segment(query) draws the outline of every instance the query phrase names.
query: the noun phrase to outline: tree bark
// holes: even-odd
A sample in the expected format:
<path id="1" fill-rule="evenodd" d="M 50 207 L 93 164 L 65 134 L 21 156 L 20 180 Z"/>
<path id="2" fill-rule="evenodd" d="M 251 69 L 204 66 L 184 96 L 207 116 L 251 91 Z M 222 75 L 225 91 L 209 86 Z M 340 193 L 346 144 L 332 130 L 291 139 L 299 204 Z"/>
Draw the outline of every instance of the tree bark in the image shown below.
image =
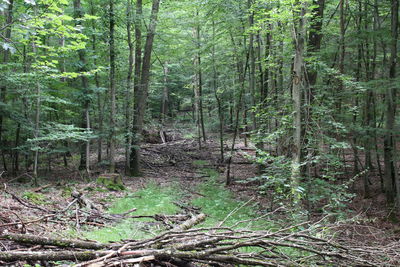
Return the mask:
<path id="1" fill-rule="evenodd" d="M 203 102 L 203 89 L 202 91 L 203 85 L 202 71 L 201 60 L 201 40 L 200 29 L 200 25 L 198 24 L 195 28 L 195 33 L 196 43 L 197 53 L 195 62 L 196 70 L 196 74 L 197 78 L 196 79 L 197 83 L 196 86 L 196 90 L 198 90 L 198 106 L 199 118 L 199 122 L 201 129 L 202 138 L 205 143 L 206 141 L 206 137 L 204 121 Z M 197 19 L 199 16 L 199 12 L 197 9 L 196 14 Z"/>
<path id="2" fill-rule="evenodd" d="M 346 26 L 345 9 L 345 1 L 347 0 L 340 0 L 339 4 L 340 20 L 340 26 L 339 47 L 340 52 L 339 57 L 339 61 L 338 66 L 340 75 L 345 73 L 344 67 L 345 53 L 346 53 L 345 48 L 346 50 L 345 41 Z M 336 104 L 338 110 L 338 114 L 341 114 L 342 98 L 342 96 L 344 88 L 344 84 L 341 78 L 340 77 L 339 81 Z"/>
<path id="3" fill-rule="evenodd" d="M 2 158 L 4 171 L 7 171 L 8 169 L 5 156 L 5 151 L 6 151 L 5 147 L 6 145 L 4 141 L 3 130 L 4 132 L 4 118 L 2 113 L 0 113 L 0 142 L 1 156 Z M 7 13 L 6 20 L 6 24 L 10 24 L 12 22 L 13 18 L 13 8 L 14 0 L 10 0 L 8 3 Z M 4 84 L 0 88 L 0 101 L 4 104 L 8 103 L 7 102 L 6 93 L 7 95 L 7 88 Z M 10 53 L 9 50 L 5 49 L 4 51 L 3 58 L 3 64 L 6 64 L 8 62 Z M 4 36 L 8 41 L 11 37 L 12 28 L 10 25 L 5 31 L 5 36 Z"/>
<path id="4" fill-rule="evenodd" d="M 169 102 L 168 80 L 168 73 L 169 71 L 168 66 L 168 62 L 164 62 L 163 67 L 164 83 L 162 96 L 161 111 L 161 122 L 164 127 L 165 125 L 165 121 L 168 116 Z"/>
<path id="5" fill-rule="evenodd" d="M 293 64 L 292 92 L 294 116 L 294 137 L 293 135 L 294 145 L 292 163 L 292 170 L 291 177 L 292 189 L 295 199 L 298 199 L 297 187 L 300 185 L 302 153 L 303 146 L 302 141 L 303 134 L 302 123 L 303 118 L 302 109 L 302 99 L 306 82 L 304 75 L 304 57 L 305 41 L 306 11 L 305 3 L 298 3 L 300 11 L 294 11 L 295 20 L 297 25 L 294 25 L 294 30 L 293 34 L 295 46 L 295 56 Z"/>
<path id="6" fill-rule="evenodd" d="M 77 248 L 88 249 L 103 249 L 109 247 L 109 245 L 103 244 L 101 243 L 85 241 L 69 239 L 61 238 L 56 238 L 40 236 L 28 234 L 5 233 L 7 234 L 0 235 L 0 239 L 4 239 L 26 244 L 45 245 L 61 247 Z"/>
<path id="7" fill-rule="evenodd" d="M 385 190 L 388 203 L 393 204 L 397 196 L 397 205 L 400 207 L 400 189 L 397 172 L 396 163 L 396 146 L 394 129 L 395 123 L 396 99 L 397 89 L 395 84 L 391 84 L 389 88 L 387 88 L 385 97 L 386 105 L 386 132 L 384 142 L 385 181 Z M 399 0 L 391 0 L 391 51 L 389 75 L 389 79 L 393 81 L 396 77 L 397 57 L 398 27 Z"/>
<path id="8" fill-rule="evenodd" d="M 159 11 L 160 0 L 153 0 L 152 7 L 144 51 L 143 62 L 140 69 L 140 61 L 138 61 L 141 56 L 141 48 L 139 45 L 141 37 L 141 29 L 140 17 L 142 13 L 142 0 L 137 0 L 136 13 L 137 18 L 135 22 L 136 44 L 135 80 L 140 78 L 140 82 L 135 83 L 135 98 L 134 100 L 135 104 L 132 131 L 133 129 L 132 143 L 130 157 L 130 174 L 134 176 L 140 175 L 140 151 L 139 146 L 141 141 L 141 137 L 143 129 L 143 122 L 146 109 L 150 77 L 151 57 L 153 44 L 157 22 L 158 11 Z"/>
<path id="9" fill-rule="evenodd" d="M 83 102 L 82 128 L 86 128 L 88 132 L 90 129 L 90 115 L 89 110 L 90 106 L 89 95 L 89 85 L 88 78 L 84 75 L 82 75 L 81 78 Z M 90 141 L 88 140 L 81 145 L 81 149 L 80 156 L 81 154 L 79 170 L 85 170 L 87 178 L 90 176 Z M 81 5 L 81 0 L 74 0 L 74 16 L 77 21 L 76 25 L 79 25 L 80 21 L 83 17 L 83 11 Z M 80 63 L 79 72 L 83 72 L 87 71 L 86 54 L 84 49 L 79 49 L 78 54 Z"/>
<path id="10" fill-rule="evenodd" d="M 110 83 L 110 97 L 111 101 L 110 106 L 111 104 L 110 121 L 110 134 L 109 138 L 110 146 L 110 154 L 109 158 L 110 164 L 109 169 L 110 173 L 115 173 L 115 165 L 116 143 L 116 95 L 115 72 L 116 67 L 115 60 L 116 55 L 115 46 L 115 40 L 114 36 L 115 32 L 115 17 L 114 0 L 110 0 L 109 3 L 109 45 L 110 67 L 110 71 L 109 75 Z"/>
<path id="11" fill-rule="evenodd" d="M 212 82 L 214 91 L 214 95 L 217 102 L 218 111 L 219 125 L 219 132 L 220 154 L 220 158 L 221 162 L 224 162 L 224 116 L 222 102 L 223 100 L 221 95 L 219 94 L 218 89 L 218 75 L 216 63 L 216 53 L 215 49 L 216 43 L 215 39 L 216 35 L 215 25 L 215 21 L 213 19 L 212 24 L 212 62 L 213 74 L 213 78 Z"/>
<path id="12" fill-rule="evenodd" d="M 133 86 L 132 80 L 133 76 L 134 58 L 134 45 L 132 39 L 131 33 L 132 23 L 132 0 L 127 0 L 127 8 L 126 12 L 127 24 L 127 43 L 129 48 L 128 65 L 127 85 L 125 97 L 126 97 L 125 102 L 125 143 L 126 141 L 125 148 L 125 170 L 126 174 L 128 173 L 130 161 L 129 159 L 130 155 L 131 135 L 131 105 L 130 105 Z"/>

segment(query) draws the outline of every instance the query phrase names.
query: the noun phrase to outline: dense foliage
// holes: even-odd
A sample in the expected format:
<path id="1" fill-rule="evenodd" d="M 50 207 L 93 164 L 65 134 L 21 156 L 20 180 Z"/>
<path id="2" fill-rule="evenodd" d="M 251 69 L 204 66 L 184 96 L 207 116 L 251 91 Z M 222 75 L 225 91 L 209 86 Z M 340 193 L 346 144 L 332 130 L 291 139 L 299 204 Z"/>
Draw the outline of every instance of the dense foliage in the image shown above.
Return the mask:
<path id="1" fill-rule="evenodd" d="M 89 176 L 93 164 L 106 164 L 114 173 L 117 150 L 122 147 L 125 151 L 125 168 L 128 174 L 140 175 L 140 145 L 144 128 L 155 128 L 159 131 L 176 123 L 190 123 L 197 127 L 194 135 L 200 145 L 208 139 L 208 133 L 219 133 L 222 161 L 230 163 L 238 135 L 257 148 L 256 162 L 260 165 L 259 176 L 252 179 L 258 181 L 261 192 L 275 191 L 278 199 L 289 198 L 295 203 L 302 201 L 311 209 L 315 203 L 324 203 L 323 211 L 337 211 L 351 196 L 347 188 L 357 179 L 364 179 L 364 197 L 369 197 L 376 188 L 386 192 L 388 203 L 400 202 L 400 182 L 397 172 L 396 147 L 398 87 L 400 83 L 397 73 L 399 0 L 384 1 L 370 0 L 194 0 L 167 1 L 65 0 L 1 0 L 0 5 L 1 70 L 0 129 L 1 165 L 5 175 L 31 171 L 36 178 L 52 159 L 63 158 L 66 166 L 70 155 L 80 154 L 80 168 Z M 368 176 L 372 170 L 377 170 L 381 185 L 374 186 Z M 226 133 L 234 134 L 230 152 L 226 148 Z M 90 153 L 97 153 L 97 162 L 89 160 Z M 228 169 L 226 183 L 233 183 Z"/>

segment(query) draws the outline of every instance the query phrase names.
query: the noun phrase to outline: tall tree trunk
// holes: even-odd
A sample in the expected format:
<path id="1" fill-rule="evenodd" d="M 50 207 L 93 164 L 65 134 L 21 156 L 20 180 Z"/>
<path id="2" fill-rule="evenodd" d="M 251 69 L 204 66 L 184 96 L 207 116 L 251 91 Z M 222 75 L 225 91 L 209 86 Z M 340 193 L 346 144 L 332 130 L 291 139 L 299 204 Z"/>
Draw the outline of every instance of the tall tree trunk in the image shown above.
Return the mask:
<path id="1" fill-rule="evenodd" d="M 104 107 L 101 102 L 102 95 L 98 90 L 97 95 L 97 103 L 98 117 L 97 115 L 98 123 L 98 128 L 97 149 L 97 161 L 100 163 L 102 160 L 102 155 L 103 135 L 103 131 Z M 95 21 L 92 21 L 92 49 L 95 53 L 96 51 L 96 45 L 97 41 L 96 34 L 96 30 Z M 96 16 L 95 9 L 95 5 L 92 0 L 90 3 L 90 13 L 92 16 Z M 99 76 L 97 72 L 94 75 L 94 79 L 97 90 L 100 86 Z M 96 66 L 97 66 L 97 61 L 95 56 L 92 63 Z"/>
<path id="2" fill-rule="evenodd" d="M 228 186 L 232 184 L 231 168 L 232 158 L 234 153 L 235 145 L 239 129 L 240 115 L 242 104 L 243 95 L 245 91 L 245 79 L 247 71 L 248 66 L 249 54 L 246 54 L 246 61 L 244 65 L 235 43 L 234 39 L 231 33 L 231 38 L 233 46 L 236 63 L 238 82 L 240 89 L 239 94 L 236 105 L 234 132 L 229 156 L 227 161 L 226 174 L 226 185 Z"/>
<path id="3" fill-rule="evenodd" d="M 125 172 L 127 175 L 129 168 L 130 161 L 129 159 L 130 155 L 131 135 L 131 104 L 130 106 L 133 86 L 132 81 L 133 75 L 134 53 L 134 45 L 132 39 L 131 33 L 132 23 L 132 0 L 127 0 L 127 8 L 126 12 L 127 26 L 127 42 L 129 49 L 128 64 L 127 85 L 125 97 L 126 97 L 125 102 L 125 161 Z"/>
<path id="4" fill-rule="evenodd" d="M 201 58 L 201 40 L 200 29 L 200 25 L 198 24 L 195 28 L 195 35 L 197 47 L 197 61 L 196 59 L 197 65 L 197 71 L 196 69 L 197 75 L 197 81 L 198 99 L 199 117 L 201 129 L 202 137 L 203 141 L 206 142 L 206 138 L 204 121 L 203 104 L 203 89 L 202 91 L 203 83 L 202 73 Z M 199 17 L 199 13 L 197 10 L 196 16 Z"/>
<path id="5" fill-rule="evenodd" d="M 111 101 L 110 106 L 111 104 L 110 121 L 110 134 L 109 138 L 110 146 L 110 156 L 109 160 L 110 162 L 110 166 L 109 170 L 111 174 L 115 172 L 116 136 L 116 95 L 115 72 L 116 67 L 115 60 L 116 55 L 115 46 L 115 36 L 114 38 L 115 30 L 115 19 L 114 0 L 110 0 L 109 3 L 109 45 L 110 67 L 110 71 L 109 75 L 110 83 L 110 97 Z"/>
<path id="6" fill-rule="evenodd" d="M 138 103 L 141 91 L 140 81 L 141 77 L 142 57 L 142 18 L 143 11 L 142 8 L 142 0 L 136 0 L 135 23 L 135 53 L 134 76 L 134 101 L 133 114 L 132 133 L 131 148 L 129 159 L 130 159 L 129 170 L 129 174 L 136 176 L 140 175 L 139 149 L 140 141 L 141 136 L 139 126 L 137 123 L 139 114 L 137 110 Z"/>
<path id="7" fill-rule="evenodd" d="M 140 151 L 139 147 L 143 128 L 143 122 L 146 109 L 150 77 L 151 57 L 153 44 L 157 22 L 158 11 L 159 11 L 160 0 L 153 0 L 152 7 L 144 51 L 143 62 L 140 70 L 140 60 L 138 64 L 139 57 L 141 57 L 141 49 L 138 43 L 141 38 L 141 26 L 140 19 L 142 12 L 142 0 L 137 0 L 136 13 L 137 18 L 135 22 L 136 47 L 135 68 L 135 79 L 141 78 L 137 85 L 135 80 L 135 99 L 134 100 L 135 104 L 133 120 L 133 135 L 130 158 L 130 174 L 136 176 L 140 174 Z"/>
<path id="8" fill-rule="evenodd" d="M 0 144 L 1 154 L 3 165 L 4 170 L 6 171 L 8 170 L 5 156 L 6 146 L 4 139 L 3 130 L 4 132 L 4 118 L 2 113 L 0 113 Z M 12 24 L 11 23 L 13 19 L 13 8 L 14 0 L 10 0 L 9 2 L 8 0 L 8 6 L 6 14 L 7 14 L 6 19 L 6 24 L 10 24 Z M 5 105 L 7 101 L 6 96 L 7 91 L 7 87 L 3 84 L 0 89 L 0 101 Z M 10 53 L 8 49 L 4 49 L 3 60 L 3 64 L 6 64 L 8 62 Z M 8 26 L 5 32 L 4 38 L 8 41 L 11 37 L 11 26 L 12 25 Z"/>
<path id="9" fill-rule="evenodd" d="M 193 36 L 196 41 L 196 53 L 193 59 L 193 64 L 195 68 L 193 78 L 193 84 L 194 106 L 194 111 L 197 135 L 198 146 L 200 150 L 202 147 L 202 134 L 202 129 L 203 129 L 201 121 L 202 115 L 202 101 L 201 96 L 202 96 L 201 92 L 202 87 L 201 78 L 201 68 L 200 64 L 201 60 L 200 55 L 200 38 L 198 38 L 200 29 L 199 26 L 193 27 Z M 198 18 L 198 11 L 196 14 Z"/>
<path id="10" fill-rule="evenodd" d="M 346 54 L 345 47 L 345 34 L 346 30 L 345 11 L 345 1 L 347 0 L 340 0 L 339 4 L 340 20 L 340 26 L 339 47 L 340 52 L 339 57 L 339 61 L 338 66 L 340 74 L 344 74 L 345 73 L 344 68 L 345 52 Z M 340 78 L 339 83 L 336 104 L 338 111 L 339 116 L 341 113 L 342 100 L 342 96 L 344 88 L 344 84 L 342 80 Z"/>
<path id="11" fill-rule="evenodd" d="M 254 132 L 257 128 L 256 113 L 254 109 L 256 105 L 256 99 L 258 94 L 255 89 L 256 87 L 256 63 L 255 48 L 254 35 L 253 31 L 250 32 L 249 41 L 249 63 L 250 67 L 249 74 L 249 89 L 251 97 L 251 101 L 252 109 L 251 114 L 252 126 Z M 249 26 L 251 29 L 254 25 L 254 13 L 255 12 L 251 11 L 252 5 L 252 0 L 248 0 L 248 9 L 250 13 L 249 16 Z"/>
<path id="12" fill-rule="evenodd" d="M 304 56 L 305 42 L 306 10 L 305 3 L 299 3 L 300 12 L 295 11 L 294 14 L 296 23 L 293 34 L 295 46 L 295 55 L 293 67 L 292 95 L 294 106 L 294 146 L 292 162 L 292 172 L 291 177 L 292 187 L 292 191 L 296 199 L 298 198 L 297 187 L 299 186 L 301 174 L 301 168 L 302 142 L 303 132 L 302 127 L 302 101 L 306 80 L 304 76 Z"/>
<path id="13" fill-rule="evenodd" d="M 89 104 L 90 106 L 89 97 L 89 86 L 88 79 L 84 74 L 81 78 L 82 87 L 83 105 L 82 128 L 86 128 L 88 132 L 90 129 L 90 123 Z M 88 139 L 85 143 L 81 144 L 81 156 L 79 169 L 85 170 L 87 177 L 91 176 L 90 175 L 90 142 Z M 81 5 L 81 0 L 74 0 L 74 16 L 77 21 L 77 26 L 81 23 L 80 21 L 83 17 L 83 11 Z M 86 54 L 84 49 L 79 49 L 78 54 L 80 63 L 79 72 L 83 72 L 87 71 Z"/>
<path id="14" fill-rule="evenodd" d="M 39 138 L 40 134 L 40 119 L 41 99 L 41 86 L 39 81 L 37 79 L 36 84 L 36 99 L 35 118 L 34 137 L 35 139 Z M 39 150 L 37 149 L 35 150 L 34 159 L 34 165 L 33 170 L 34 184 L 38 186 L 38 172 Z M 34 52 L 36 52 L 36 48 L 34 44 Z"/>
<path id="15" fill-rule="evenodd" d="M 200 109 L 200 97 L 198 84 L 199 84 L 198 80 L 199 78 L 197 70 L 196 73 L 193 77 L 193 83 L 194 107 L 194 112 L 197 134 L 198 148 L 202 150 L 202 139 L 201 128 Z M 197 66 L 198 64 L 197 57 L 195 57 L 194 61 L 194 65 Z"/>
<path id="16" fill-rule="evenodd" d="M 218 91 L 218 75 L 216 63 L 216 48 L 215 50 L 216 43 L 216 39 L 215 20 L 213 20 L 212 23 L 212 60 L 213 78 L 212 83 L 213 85 L 214 95 L 217 102 L 218 113 L 219 123 L 219 132 L 220 154 L 220 159 L 221 163 L 224 162 L 224 119 L 223 108 L 222 104 L 223 100 L 222 97 Z"/>
<path id="17" fill-rule="evenodd" d="M 165 121 L 168 116 L 169 100 L 168 81 L 168 73 L 169 71 L 168 66 L 168 62 L 165 62 L 163 65 L 163 71 L 164 81 L 162 97 L 161 110 L 161 122 L 164 127 L 165 125 Z"/>
<path id="18" fill-rule="evenodd" d="M 397 89 L 395 84 L 391 84 L 389 88 L 387 88 L 385 97 L 386 105 L 386 132 L 384 142 L 384 151 L 385 173 L 385 190 L 388 203 L 393 204 L 396 197 L 398 206 L 400 207 L 400 190 L 396 165 L 396 147 L 394 128 L 395 124 L 396 98 Z M 391 53 L 390 62 L 389 77 L 393 83 L 396 77 L 397 57 L 398 27 L 399 0 L 391 0 Z"/>

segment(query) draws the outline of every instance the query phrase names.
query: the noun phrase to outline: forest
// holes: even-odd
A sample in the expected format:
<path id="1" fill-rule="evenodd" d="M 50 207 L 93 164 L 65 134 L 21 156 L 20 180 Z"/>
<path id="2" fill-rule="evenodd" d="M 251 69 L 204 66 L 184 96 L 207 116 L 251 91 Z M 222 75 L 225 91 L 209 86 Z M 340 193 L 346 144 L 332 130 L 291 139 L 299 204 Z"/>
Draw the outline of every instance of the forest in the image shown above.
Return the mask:
<path id="1" fill-rule="evenodd" d="M 400 200 L 398 90 L 400 86 L 399 63 L 399 0 L 0 0 L 0 266 L 169 266 L 174 267 L 217 266 L 399 266 Z"/>

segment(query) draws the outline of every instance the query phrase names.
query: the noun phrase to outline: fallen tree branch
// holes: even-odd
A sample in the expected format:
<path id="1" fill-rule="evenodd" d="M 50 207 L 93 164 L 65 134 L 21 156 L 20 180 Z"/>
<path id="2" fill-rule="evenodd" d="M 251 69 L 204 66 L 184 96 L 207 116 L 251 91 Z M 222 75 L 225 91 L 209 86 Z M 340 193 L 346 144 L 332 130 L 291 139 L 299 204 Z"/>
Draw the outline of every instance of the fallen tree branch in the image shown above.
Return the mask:
<path id="1" fill-rule="evenodd" d="M 186 230 L 191 228 L 196 225 L 205 220 L 206 216 L 206 215 L 202 213 L 195 216 L 194 216 L 190 219 L 177 226 L 173 229 L 175 231 Z"/>
<path id="2" fill-rule="evenodd" d="M 0 261 L 6 262 L 23 261 L 57 261 L 62 260 L 77 261 L 75 260 L 81 261 L 85 261 L 93 259 L 101 256 L 108 253 L 105 251 L 93 251 L 89 250 L 85 251 L 69 251 L 67 250 L 63 251 L 51 250 L 46 251 L 5 251 L 0 252 Z"/>
<path id="3" fill-rule="evenodd" d="M 31 244 L 47 245 L 68 248 L 73 248 L 94 249 L 94 250 L 103 249 L 110 246 L 105 244 L 94 242 L 84 241 L 59 238 L 54 238 L 34 235 L 28 234 L 22 234 L 8 233 L 6 234 L 0 235 L 0 239 L 4 239 L 14 241 L 18 243 Z"/>
<path id="4" fill-rule="evenodd" d="M 254 231 L 247 229 L 239 229 L 221 226 L 225 220 L 216 227 L 192 229 L 191 228 L 205 219 L 205 214 L 197 214 L 172 229 L 149 239 L 125 241 L 120 243 L 104 244 L 86 241 L 53 238 L 22 234 L 2 234 L 0 238 L 13 241 L 21 244 L 36 244 L 34 251 L 20 251 L 27 249 L 21 248 L 10 251 L 0 251 L 0 261 L 9 262 L 18 260 L 35 261 L 49 261 L 66 260 L 76 262 L 78 267 L 100 267 L 126 265 L 138 263 L 145 261 L 155 265 L 178 266 L 195 266 L 195 264 L 224 266 L 228 264 L 254 266 L 308 266 L 312 265 L 333 266 L 399 266 L 400 258 L 400 244 L 396 243 L 380 247 L 359 247 L 335 243 L 331 237 L 324 239 L 319 235 L 326 235 L 327 229 L 318 230 L 318 223 L 307 229 L 309 222 L 305 222 L 286 227 L 273 231 Z M 228 217 L 251 201 L 249 201 L 234 209 Z M 265 218 L 264 215 L 256 219 Z"/>

